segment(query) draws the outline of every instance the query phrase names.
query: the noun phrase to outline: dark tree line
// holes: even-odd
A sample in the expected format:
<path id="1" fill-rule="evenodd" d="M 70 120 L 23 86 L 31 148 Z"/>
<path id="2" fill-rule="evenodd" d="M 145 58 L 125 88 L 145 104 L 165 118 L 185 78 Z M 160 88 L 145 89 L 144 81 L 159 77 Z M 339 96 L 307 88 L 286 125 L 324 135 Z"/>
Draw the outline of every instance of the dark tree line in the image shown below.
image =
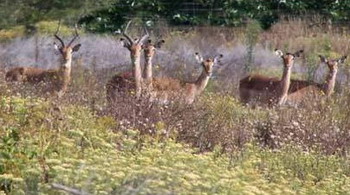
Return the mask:
<path id="1" fill-rule="evenodd" d="M 95 32 L 111 32 L 117 30 L 127 20 L 131 18 L 139 18 L 140 20 L 152 22 L 162 19 L 173 25 L 213 25 L 236 26 L 243 24 L 249 19 L 258 20 L 263 28 L 268 28 L 274 23 L 283 15 L 301 16 L 309 14 L 313 14 L 336 21 L 349 21 L 350 13 L 350 0 L 243 0 L 73 0 L 2 0 L 0 4 L 0 29 L 15 25 L 22 24 L 29 25 L 42 20 L 60 19 L 77 20 L 89 30 Z"/>
<path id="2" fill-rule="evenodd" d="M 96 10 L 104 9 L 110 6 L 113 0 L 0 0 L 0 29 L 2 29 L 18 25 L 32 25 L 39 21 L 46 20 L 50 20 L 65 19 L 72 22 L 76 21 L 83 16 L 87 14 Z"/>

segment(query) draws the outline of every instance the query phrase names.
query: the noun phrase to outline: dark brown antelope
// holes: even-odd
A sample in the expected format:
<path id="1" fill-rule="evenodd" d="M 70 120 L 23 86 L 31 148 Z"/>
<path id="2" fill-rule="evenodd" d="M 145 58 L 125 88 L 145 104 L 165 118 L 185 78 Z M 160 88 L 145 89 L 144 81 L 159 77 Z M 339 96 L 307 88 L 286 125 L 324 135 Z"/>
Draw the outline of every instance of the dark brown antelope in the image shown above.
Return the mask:
<path id="1" fill-rule="evenodd" d="M 164 40 L 161 40 L 153 44 L 151 40 L 148 40 L 142 47 L 144 52 L 145 62 L 143 74 L 144 81 L 145 80 L 149 82 L 152 81 L 153 75 L 153 68 L 152 61 L 157 49 L 161 48 L 162 46 L 165 42 Z"/>
<path id="2" fill-rule="evenodd" d="M 71 69 L 72 57 L 73 53 L 78 51 L 82 44 L 73 45 L 74 41 L 79 37 L 77 26 L 75 26 L 75 34 L 71 41 L 66 45 L 62 39 L 58 35 L 60 28 L 60 22 L 54 36 L 58 40 L 61 45 L 57 45 L 54 41 L 54 46 L 61 56 L 61 63 L 59 69 L 45 69 L 30 67 L 17 67 L 10 70 L 6 73 L 6 81 L 18 81 L 24 83 L 28 83 L 34 85 L 40 84 L 40 87 L 43 93 L 47 93 L 61 97 L 66 91 L 71 79 Z"/>
<path id="3" fill-rule="evenodd" d="M 290 85 L 290 80 L 292 68 L 295 58 L 300 56 L 303 51 L 304 50 L 300 50 L 294 53 L 289 53 L 283 54 L 283 52 L 276 49 L 275 53 L 282 58 L 284 67 L 282 77 L 281 79 L 268 77 L 259 75 L 250 75 L 240 80 L 239 88 L 240 98 L 243 103 L 252 103 L 250 102 L 266 104 L 270 106 L 275 105 L 280 105 L 284 104 L 287 99 L 289 89 Z"/>

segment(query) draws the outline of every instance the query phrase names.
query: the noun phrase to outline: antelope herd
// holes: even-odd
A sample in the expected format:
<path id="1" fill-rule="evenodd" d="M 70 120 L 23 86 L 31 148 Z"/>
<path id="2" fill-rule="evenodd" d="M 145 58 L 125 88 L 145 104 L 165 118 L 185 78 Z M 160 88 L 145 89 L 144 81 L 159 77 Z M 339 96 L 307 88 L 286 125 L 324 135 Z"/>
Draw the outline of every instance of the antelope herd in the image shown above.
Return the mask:
<path id="1" fill-rule="evenodd" d="M 124 47 L 128 49 L 130 53 L 132 72 L 128 72 L 115 75 L 107 82 L 106 87 L 107 102 L 109 106 L 117 103 L 120 95 L 136 97 L 136 99 L 145 98 L 152 102 L 163 104 L 167 104 L 173 101 L 178 101 L 188 104 L 192 104 L 198 95 L 200 95 L 206 87 L 211 76 L 214 67 L 223 56 L 221 54 L 205 59 L 197 52 L 194 56 L 203 69 L 196 82 L 186 82 L 176 79 L 168 77 L 153 77 L 152 61 L 157 49 L 161 48 L 165 41 L 161 40 L 153 43 L 149 38 L 149 34 L 145 26 L 143 35 L 139 38 L 133 39 L 126 33 L 131 22 L 130 20 L 124 29 L 120 40 Z M 280 50 L 276 49 L 275 54 L 281 58 L 283 63 L 283 73 L 281 78 L 272 78 L 260 75 L 249 75 L 239 81 L 239 93 L 241 102 L 245 104 L 261 104 L 272 106 L 287 104 L 300 104 L 308 96 L 321 95 L 330 96 L 334 91 L 336 77 L 339 64 L 343 63 L 348 56 L 344 56 L 338 59 L 329 59 L 320 55 L 321 62 L 327 64 L 329 72 L 325 81 L 323 84 L 315 83 L 310 81 L 291 79 L 292 69 L 295 59 L 301 56 L 303 50 L 296 51 L 295 53 L 284 53 Z M 5 79 L 9 82 L 27 83 L 41 89 L 43 93 L 51 95 L 49 96 L 61 97 L 66 91 L 71 79 L 71 66 L 73 53 L 78 51 L 82 44 L 72 45 L 79 36 L 77 28 L 75 25 L 75 34 L 71 41 L 66 45 L 58 35 L 60 28 L 60 22 L 54 36 L 61 45 L 54 44 L 55 48 L 59 53 L 61 57 L 61 63 L 58 69 L 49 70 L 31 67 L 15 67 L 6 72 Z M 144 52 L 145 62 L 142 72 L 141 61 L 142 50 Z"/>

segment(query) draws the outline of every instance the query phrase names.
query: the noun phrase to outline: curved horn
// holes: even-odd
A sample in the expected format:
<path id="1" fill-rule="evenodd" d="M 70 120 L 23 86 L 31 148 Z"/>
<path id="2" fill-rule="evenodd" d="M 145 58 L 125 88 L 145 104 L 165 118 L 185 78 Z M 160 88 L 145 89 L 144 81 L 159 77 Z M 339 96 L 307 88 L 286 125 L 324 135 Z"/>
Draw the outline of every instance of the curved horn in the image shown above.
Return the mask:
<path id="1" fill-rule="evenodd" d="M 138 43 L 143 43 L 149 36 L 149 34 L 147 29 L 144 25 L 143 27 L 145 34 L 146 35 L 143 35 L 141 39 L 138 39 L 140 40 L 136 43 L 140 44 Z"/>
<path id="2" fill-rule="evenodd" d="M 131 22 L 131 19 L 127 24 L 125 28 L 122 33 L 122 34 L 129 42 L 129 44 L 133 44 L 135 42 L 130 38 L 131 37 L 127 35 L 127 30 Z"/>
<path id="3" fill-rule="evenodd" d="M 57 29 L 54 35 L 55 38 L 60 42 L 62 47 L 66 46 L 65 45 L 63 41 L 58 35 L 58 33 L 60 29 L 61 24 L 61 20 L 59 20 L 58 28 Z"/>
<path id="4" fill-rule="evenodd" d="M 76 38 L 80 37 L 79 36 L 77 28 L 77 24 L 75 24 L 75 34 L 73 38 L 69 43 L 68 46 L 72 46 L 71 45 L 76 39 Z"/>

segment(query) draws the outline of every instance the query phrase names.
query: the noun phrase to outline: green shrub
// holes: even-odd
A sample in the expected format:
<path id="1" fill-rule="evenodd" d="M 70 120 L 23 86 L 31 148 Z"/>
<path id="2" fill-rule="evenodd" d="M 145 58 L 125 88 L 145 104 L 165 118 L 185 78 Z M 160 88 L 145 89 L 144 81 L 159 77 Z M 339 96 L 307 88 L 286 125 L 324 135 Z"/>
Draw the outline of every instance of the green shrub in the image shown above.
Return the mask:
<path id="1" fill-rule="evenodd" d="M 8 29 L 1 29 L 0 32 L 0 41 L 6 41 L 14 38 L 21 37 L 25 35 L 26 30 L 24 26 L 18 26 Z"/>

